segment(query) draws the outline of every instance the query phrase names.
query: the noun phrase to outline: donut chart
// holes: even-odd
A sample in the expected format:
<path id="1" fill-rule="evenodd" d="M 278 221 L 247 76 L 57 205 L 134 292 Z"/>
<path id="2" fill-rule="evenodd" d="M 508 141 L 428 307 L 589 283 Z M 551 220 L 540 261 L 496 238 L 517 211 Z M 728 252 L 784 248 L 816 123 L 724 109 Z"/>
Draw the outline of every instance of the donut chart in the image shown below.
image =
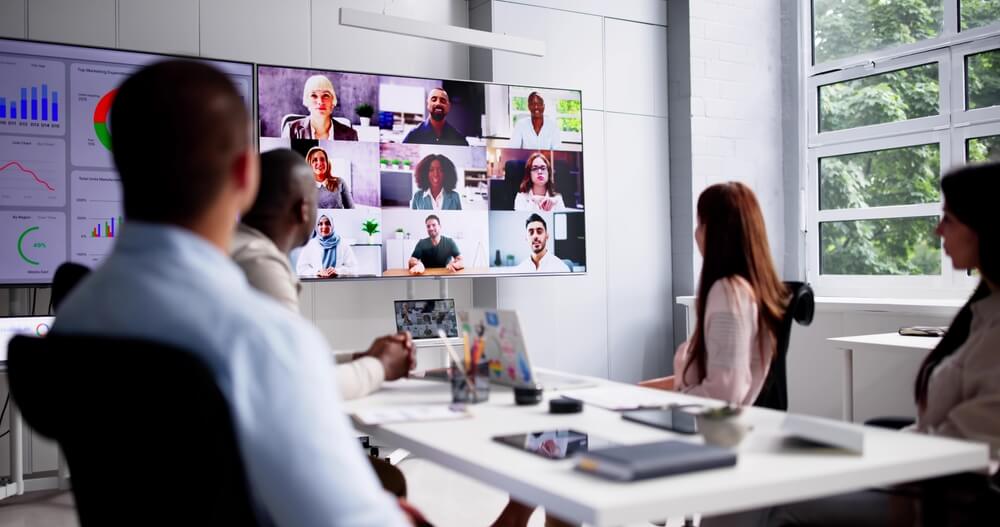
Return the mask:
<path id="1" fill-rule="evenodd" d="M 109 113 L 114 99 L 117 92 L 117 87 L 102 96 L 97 105 L 94 112 L 93 118 L 95 134 L 100 143 L 110 152 L 112 149 L 111 135 L 107 125 Z"/>

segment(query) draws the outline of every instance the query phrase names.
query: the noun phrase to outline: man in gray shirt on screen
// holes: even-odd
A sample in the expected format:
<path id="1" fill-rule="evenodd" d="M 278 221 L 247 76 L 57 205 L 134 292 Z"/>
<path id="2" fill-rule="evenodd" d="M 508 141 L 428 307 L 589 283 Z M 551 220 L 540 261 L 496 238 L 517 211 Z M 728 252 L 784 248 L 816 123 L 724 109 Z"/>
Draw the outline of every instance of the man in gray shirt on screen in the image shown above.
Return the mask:
<path id="1" fill-rule="evenodd" d="M 331 525 L 374 527 L 410 525 L 402 503 L 381 489 L 344 415 L 324 338 L 311 324 L 249 286 L 242 272 L 227 256 L 238 216 L 248 211 L 257 193 L 259 178 L 248 113 L 236 88 L 226 75 L 201 62 L 170 60 L 144 68 L 127 79 L 119 89 L 111 111 L 115 163 L 121 177 L 126 223 L 107 260 L 73 291 L 63 303 L 53 332 L 68 335 L 96 335 L 145 339 L 189 350 L 206 363 L 231 408 L 239 447 L 261 523 L 289 527 Z M 150 162 L 151 147 L 165 153 Z"/>
<path id="2" fill-rule="evenodd" d="M 279 149 L 260 154 L 260 189 L 252 206 L 242 217 L 232 241 L 231 256 L 244 272 L 251 286 L 273 298 L 295 313 L 299 312 L 299 293 L 301 285 L 290 264 L 287 253 L 307 240 L 311 234 L 316 214 L 316 190 L 311 170 L 298 153 L 288 149 Z M 414 349 L 411 338 L 405 333 L 377 338 L 365 353 L 338 355 L 336 371 L 338 387 L 343 398 L 352 399 L 364 396 L 378 389 L 384 381 L 405 377 L 411 369 Z"/>

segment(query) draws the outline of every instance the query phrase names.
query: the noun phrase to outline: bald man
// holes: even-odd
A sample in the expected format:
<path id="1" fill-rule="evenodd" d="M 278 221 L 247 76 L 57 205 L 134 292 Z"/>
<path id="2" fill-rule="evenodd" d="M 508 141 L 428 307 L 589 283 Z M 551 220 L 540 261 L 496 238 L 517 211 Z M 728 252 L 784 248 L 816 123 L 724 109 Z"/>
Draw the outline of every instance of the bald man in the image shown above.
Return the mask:
<path id="1" fill-rule="evenodd" d="M 231 245 L 231 257 L 244 272 L 251 286 L 273 298 L 295 313 L 299 312 L 298 297 L 301 285 L 286 256 L 292 249 L 305 243 L 311 234 L 316 213 L 316 189 L 311 170 L 300 155 L 289 149 L 278 149 L 260 155 L 260 189 L 250 210 L 242 216 Z M 337 357 L 339 363 L 336 369 L 337 383 L 341 396 L 346 399 L 362 397 L 378 389 L 384 381 L 405 377 L 412 366 L 413 354 L 412 340 L 406 333 L 377 338 L 367 352 Z"/>

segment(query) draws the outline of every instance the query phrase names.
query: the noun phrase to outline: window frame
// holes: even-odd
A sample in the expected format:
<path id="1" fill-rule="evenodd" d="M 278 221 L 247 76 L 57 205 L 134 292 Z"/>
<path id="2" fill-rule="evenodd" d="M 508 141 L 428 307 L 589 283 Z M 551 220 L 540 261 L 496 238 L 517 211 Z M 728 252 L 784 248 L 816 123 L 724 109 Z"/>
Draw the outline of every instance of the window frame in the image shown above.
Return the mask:
<path id="1" fill-rule="evenodd" d="M 965 109 L 966 87 L 965 57 L 969 55 L 1000 48 L 1000 19 L 987 26 L 959 32 L 960 0 L 946 0 L 944 4 L 944 28 L 938 37 L 915 43 L 886 48 L 819 64 L 814 63 L 813 0 L 803 0 L 799 18 L 802 78 L 799 83 L 800 96 L 806 110 L 801 117 L 800 147 L 804 153 L 800 158 L 801 223 L 804 273 L 819 295 L 864 297 L 885 296 L 904 298 L 960 298 L 968 296 L 979 280 L 952 268 L 950 258 L 941 251 L 941 274 L 932 276 L 840 275 L 820 274 L 821 246 L 819 242 L 819 227 L 822 222 L 941 215 L 941 203 L 828 210 L 819 210 L 819 159 L 827 157 L 934 143 L 939 145 L 941 175 L 966 161 L 966 139 L 1000 134 L 1000 106 L 970 110 Z M 819 133 L 819 86 L 862 78 L 932 62 L 938 62 L 939 115 Z"/>

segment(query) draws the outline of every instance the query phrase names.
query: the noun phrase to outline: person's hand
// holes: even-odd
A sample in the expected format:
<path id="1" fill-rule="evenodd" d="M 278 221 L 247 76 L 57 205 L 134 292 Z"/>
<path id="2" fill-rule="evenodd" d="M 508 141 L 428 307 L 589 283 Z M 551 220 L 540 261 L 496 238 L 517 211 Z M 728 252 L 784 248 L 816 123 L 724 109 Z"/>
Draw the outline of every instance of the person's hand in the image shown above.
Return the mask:
<path id="1" fill-rule="evenodd" d="M 367 355 L 377 359 L 382 363 L 385 374 L 385 380 L 393 380 L 408 376 L 409 371 L 414 367 L 414 349 L 413 342 L 408 332 L 401 332 L 396 334 L 384 336 L 375 340 L 370 347 Z"/>
<path id="2" fill-rule="evenodd" d="M 458 265 L 454 259 L 448 263 L 446 267 L 447 270 L 451 272 L 456 272 L 461 270 L 462 268 L 459 264 Z"/>
<path id="3" fill-rule="evenodd" d="M 554 207 L 555 201 L 550 198 L 546 196 L 539 202 L 539 206 L 541 210 L 546 211 L 551 211 Z"/>
<path id="4" fill-rule="evenodd" d="M 336 277 L 338 274 L 335 268 L 331 267 L 321 270 L 316 275 L 321 278 L 325 278 Z"/>
<path id="5" fill-rule="evenodd" d="M 424 273 L 426 269 L 422 262 L 418 262 L 409 268 L 409 273 L 413 275 L 419 275 Z"/>

